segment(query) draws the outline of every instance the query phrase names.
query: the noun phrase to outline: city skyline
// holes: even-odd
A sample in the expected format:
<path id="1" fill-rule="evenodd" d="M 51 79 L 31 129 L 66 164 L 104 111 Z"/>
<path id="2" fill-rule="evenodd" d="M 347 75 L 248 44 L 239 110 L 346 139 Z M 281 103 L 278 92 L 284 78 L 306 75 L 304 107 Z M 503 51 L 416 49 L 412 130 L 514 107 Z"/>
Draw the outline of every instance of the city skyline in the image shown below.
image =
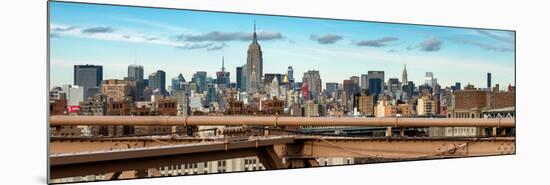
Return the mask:
<path id="1" fill-rule="evenodd" d="M 50 183 L 59 183 L 254 171 L 435 159 L 441 159 L 515 154 L 516 116 L 515 57 L 515 32 L 481 29 L 261 15 L 59 2 L 49 2 L 49 60 L 48 122 Z"/>
<path id="2" fill-rule="evenodd" d="M 459 82 L 465 85 L 470 83 L 478 87 L 484 87 L 486 72 L 492 73 L 492 84 L 514 85 L 514 32 L 412 25 L 283 17 L 205 12 L 96 5 L 81 5 L 53 2 L 51 6 L 51 86 L 59 86 L 72 83 L 72 69 L 74 65 L 92 64 L 104 66 L 104 79 L 121 79 L 126 76 L 127 66 L 131 64 L 143 65 L 145 77 L 157 70 L 165 70 L 167 81 L 181 73 L 188 80 L 197 71 L 206 71 L 210 77 L 215 77 L 215 72 L 221 70 L 221 58 L 225 57 L 225 67 L 230 73 L 231 82 L 236 82 L 236 67 L 246 64 L 246 50 L 252 38 L 253 20 L 258 23 L 258 39 L 264 53 L 263 59 L 264 73 L 285 73 L 288 66 L 294 67 L 294 78 L 299 80 L 306 71 L 319 70 L 323 85 L 327 82 L 341 83 L 351 76 L 360 76 L 370 71 L 385 71 L 387 78 L 400 78 L 403 68 L 403 63 L 407 65 L 408 79 L 419 85 L 423 84 L 424 72 L 433 72 L 434 76 L 443 87 Z M 146 18 L 146 14 L 156 13 L 155 18 Z M 468 75 L 463 74 L 465 70 L 470 71 Z"/>

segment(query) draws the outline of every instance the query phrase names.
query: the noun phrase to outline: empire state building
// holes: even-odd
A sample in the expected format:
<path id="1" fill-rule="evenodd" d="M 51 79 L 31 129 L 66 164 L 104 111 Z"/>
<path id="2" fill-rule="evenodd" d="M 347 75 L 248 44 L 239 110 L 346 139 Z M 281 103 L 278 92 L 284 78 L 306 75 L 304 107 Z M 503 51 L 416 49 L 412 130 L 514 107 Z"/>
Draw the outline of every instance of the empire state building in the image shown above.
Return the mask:
<path id="1" fill-rule="evenodd" d="M 248 93 L 255 93 L 259 90 L 261 89 L 261 79 L 263 75 L 263 64 L 262 53 L 261 48 L 257 41 L 256 28 L 255 22 L 254 24 L 254 30 L 253 35 L 252 42 L 249 46 L 247 54 L 247 64 L 246 68 L 247 68 L 246 74 L 247 76 L 247 83 Z"/>

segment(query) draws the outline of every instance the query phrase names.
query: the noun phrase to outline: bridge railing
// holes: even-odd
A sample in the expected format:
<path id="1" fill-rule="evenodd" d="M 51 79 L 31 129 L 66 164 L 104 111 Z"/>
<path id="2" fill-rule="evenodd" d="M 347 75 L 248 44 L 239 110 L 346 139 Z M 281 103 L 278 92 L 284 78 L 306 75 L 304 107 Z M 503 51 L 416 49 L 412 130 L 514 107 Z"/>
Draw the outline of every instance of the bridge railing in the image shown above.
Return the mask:
<path id="1" fill-rule="evenodd" d="M 66 126 L 89 125 L 122 125 L 145 126 L 338 126 L 365 126 L 388 127 L 400 128 L 411 127 L 489 127 L 504 128 L 515 127 L 515 119 L 511 118 L 486 119 L 482 118 L 406 118 L 394 117 L 372 118 L 342 117 L 281 117 L 277 116 L 269 117 L 247 116 L 50 116 L 50 126 Z"/>

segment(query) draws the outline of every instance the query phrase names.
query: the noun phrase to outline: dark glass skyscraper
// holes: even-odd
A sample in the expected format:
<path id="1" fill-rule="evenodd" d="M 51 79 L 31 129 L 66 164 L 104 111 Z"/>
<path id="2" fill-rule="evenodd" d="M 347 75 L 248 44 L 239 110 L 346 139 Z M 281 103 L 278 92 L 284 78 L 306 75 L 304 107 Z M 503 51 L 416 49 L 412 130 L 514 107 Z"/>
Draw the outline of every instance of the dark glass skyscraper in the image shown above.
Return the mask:
<path id="1" fill-rule="evenodd" d="M 378 94 L 383 93 L 384 87 L 385 76 L 384 75 L 384 71 L 368 71 L 367 82 L 367 86 L 369 95 L 373 96 L 377 96 Z M 371 81 L 377 84 L 374 84 L 376 85 L 371 84 Z"/>
<path id="2" fill-rule="evenodd" d="M 206 103 L 209 104 L 213 102 L 216 102 L 217 100 L 216 88 L 215 87 L 213 84 L 208 84 L 207 89 Z"/>
<path id="3" fill-rule="evenodd" d="M 392 95 L 393 96 L 395 96 L 397 91 L 399 88 L 399 79 L 395 78 L 390 78 L 388 81 L 387 87 L 388 91 L 388 93 Z"/>
<path id="4" fill-rule="evenodd" d="M 287 73 L 288 78 L 289 82 L 289 83 L 293 83 L 295 80 L 293 74 L 294 72 L 292 66 L 288 66 Z"/>
<path id="5" fill-rule="evenodd" d="M 368 82 L 369 86 L 368 87 L 368 91 L 369 95 L 377 97 L 378 95 L 379 94 L 383 92 L 383 83 L 382 79 L 378 78 L 370 78 Z"/>
<path id="6" fill-rule="evenodd" d="M 88 99 L 87 98 L 92 96 L 99 92 L 99 87 L 103 79 L 103 77 L 102 66 L 98 65 L 75 65 L 74 68 L 74 85 L 81 86 L 84 88 L 84 99 Z"/>
<path id="7" fill-rule="evenodd" d="M 219 87 L 223 89 L 229 87 L 230 85 L 230 73 L 225 71 L 224 61 L 224 57 L 222 55 L 222 67 L 220 72 L 219 70 L 216 74 L 216 82 L 218 86 Z"/>
<path id="8" fill-rule="evenodd" d="M 175 92 L 183 90 L 182 86 L 185 81 L 185 79 L 181 73 L 175 78 L 173 78 L 171 82 L 172 92 Z"/>
<path id="9" fill-rule="evenodd" d="M 94 87 L 99 87 L 100 84 L 103 79 L 102 66 L 98 65 L 75 65 L 74 68 L 74 85 L 82 86 L 87 88 Z"/>
<path id="10" fill-rule="evenodd" d="M 492 86 L 491 81 L 491 73 L 487 73 L 487 89 L 490 90 Z"/>
<path id="11" fill-rule="evenodd" d="M 139 81 L 143 81 L 144 77 L 144 71 L 143 66 L 139 65 L 129 65 L 128 68 L 128 72 L 127 77 L 132 80 Z"/>
<path id="12" fill-rule="evenodd" d="M 328 96 L 330 97 L 337 98 L 338 96 L 338 83 L 326 83 L 326 91 Z"/>
<path id="13" fill-rule="evenodd" d="M 243 75 L 243 67 L 237 67 L 236 70 L 236 88 L 240 90 L 244 90 L 242 89 L 243 77 L 242 79 Z"/>
<path id="14" fill-rule="evenodd" d="M 461 90 L 461 83 L 460 82 L 456 82 L 454 86 L 451 86 L 451 90 L 453 91 L 457 91 Z"/>
<path id="15" fill-rule="evenodd" d="M 404 92 L 406 96 L 404 96 L 404 99 L 409 100 L 414 94 L 415 85 L 414 82 L 410 81 L 408 81 L 403 87 L 403 92 Z M 403 83 L 405 83 L 404 81 Z"/>
<path id="16" fill-rule="evenodd" d="M 206 90 L 207 84 L 207 72 L 203 71 L 197 71 L 194 75 L 193 79 L 197 86 L 196 91 L 198 93 L 202 93 Z"/>
<path id="17" fill-rule="evenodd" d="M 160 93 L 166 95 L 167 91 L 166 90 L 166 75 L 164 71 L 160 70 L 157 71 L 149 75 L 149 87 L 153 89 L 158 89 Z"/>
<path id="18" fill-rule="evenodd" d="M 143 92 L 145 87 L 144 78 L 144 71 L 143 66 L 139 65 L 129 65 L 128 68 L 128 73 L 127 75 L 128 79 L 137 81 L 136 82 L 136 96 L 137 100 L 139 100 L 143 98 Z"/>

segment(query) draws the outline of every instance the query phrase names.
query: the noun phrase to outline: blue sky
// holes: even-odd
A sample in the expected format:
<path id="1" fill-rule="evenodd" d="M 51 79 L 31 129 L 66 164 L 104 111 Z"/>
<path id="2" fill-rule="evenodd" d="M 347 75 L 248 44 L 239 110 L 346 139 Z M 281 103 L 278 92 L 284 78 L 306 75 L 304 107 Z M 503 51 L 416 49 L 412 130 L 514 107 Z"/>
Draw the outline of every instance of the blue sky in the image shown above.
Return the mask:
<path id="1" fill-rule="evenodd" d="M 255 21 L 263 53 L 264 73 L 285 73 L 288 66 L 293 66 L 295 78 L 300 82 L 304 72 L 308 70 L 319 70 L 323 82 L 341 82 L 351 76 L 365 74 L 370 70 L 380 70 L 385 71 L 386 80 L 391 77 L 401 78 L 403 64 L 407 65 L 408 79 L 418 84 L 423 83 L 425 72 L 431 71 L 443 87 L 451 85 L 458 81 L 464 84 L 471 83 L 479 87 L 486 87 L 486 72 L 491 72 L 493 84 L 514 84 L 514 63 L 515 37 L 513 32 L 502 31 L 381 23 L 286 17 L 176 10 L 52 2 L 50 2 L 50 69 L 51 85 L 56 86 L 73 83 L 73 66 L 79 64 L 90 64 L 103 65 L 104 79 L 119 78 L 126 76 L 128 64 L 139 64 L 144 66 L 145 76 L 159 69 L 166 71 L 168 80 L 182 73 L 188 81 L 195 71 L 205 71 L 212 77 L 221 67 L 221 58 L 225 55 L 225 68 L 231 72 L 231 80 L 235 82 L 235 67 L 246 64 L 246 53 Z"/>

